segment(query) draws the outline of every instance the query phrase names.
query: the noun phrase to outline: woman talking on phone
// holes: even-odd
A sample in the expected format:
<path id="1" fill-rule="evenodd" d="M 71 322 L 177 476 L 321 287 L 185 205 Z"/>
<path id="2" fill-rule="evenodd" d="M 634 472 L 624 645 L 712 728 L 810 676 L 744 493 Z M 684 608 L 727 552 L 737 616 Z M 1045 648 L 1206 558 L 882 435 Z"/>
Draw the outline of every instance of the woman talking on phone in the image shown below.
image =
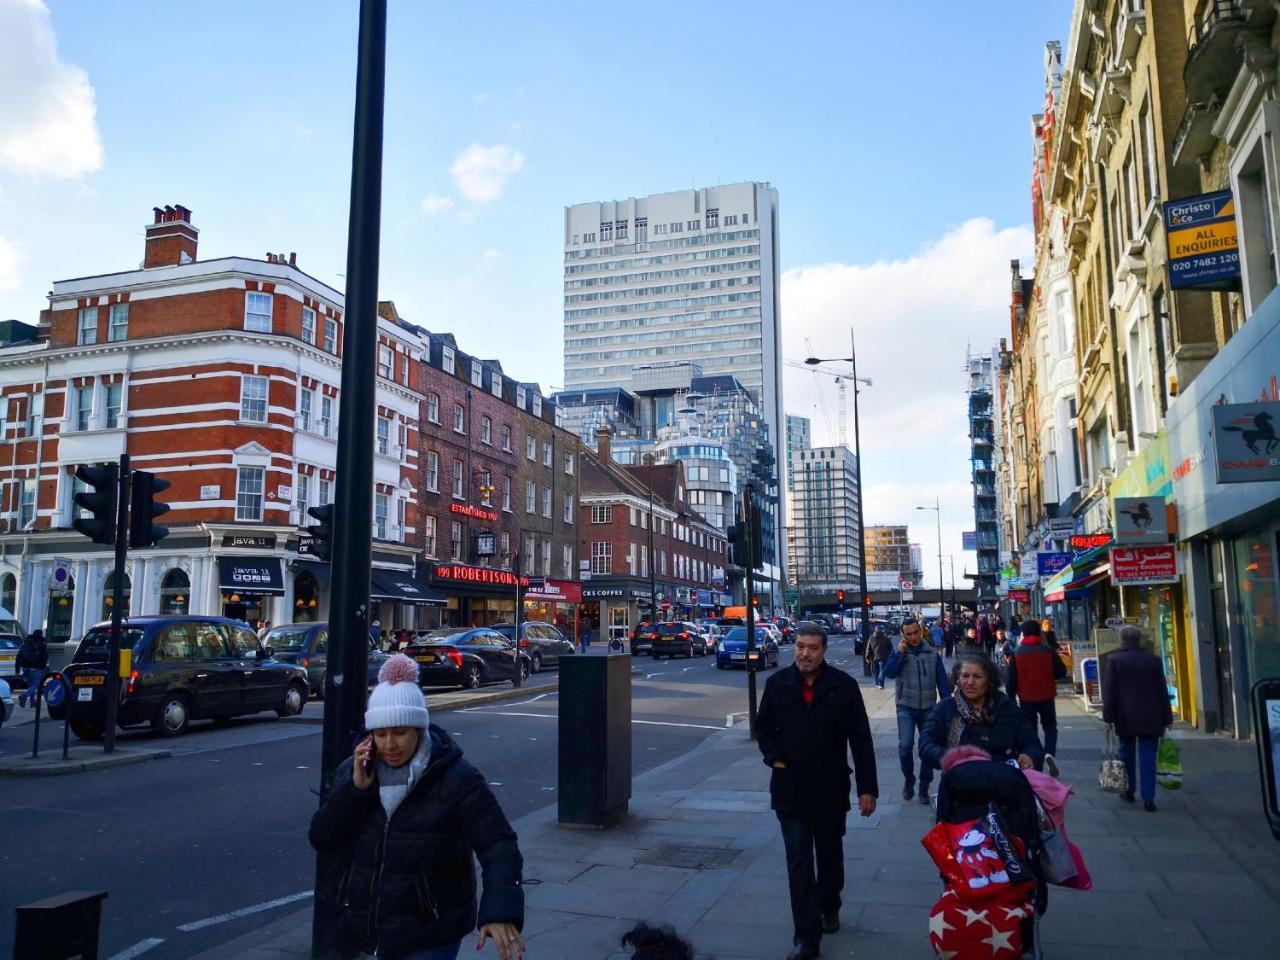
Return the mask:
<path id="1" fill-rule="evenodd" d="M 484 777 L 463 758 L 462 751 L 443 729 L 430 724 L 426 702 L 417 684 L 417 663 L 400 653 L 383 664 L 365 714 L 366 736 L 338 769 L 333 790 L 310 824 L 310 843 L 319 851 L 340 856 L 347 863 L 339 890 L 338 957 L 380 957 L 386 960 L 455 960 L 463 938 L 479 926 L 479 949 L 492 938 L 500 960 L 517 960 L 524 954 L 523 924 L 522 861 L 516 836 Z M 483 889 L 477 905 L 473 858 L 480 861 Z"/>

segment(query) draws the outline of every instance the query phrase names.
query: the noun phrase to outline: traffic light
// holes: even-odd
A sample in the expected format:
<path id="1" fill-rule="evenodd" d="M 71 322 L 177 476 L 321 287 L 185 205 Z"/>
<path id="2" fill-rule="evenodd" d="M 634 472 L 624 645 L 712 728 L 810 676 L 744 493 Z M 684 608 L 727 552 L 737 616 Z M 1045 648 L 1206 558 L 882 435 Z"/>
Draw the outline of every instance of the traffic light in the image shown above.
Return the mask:
<path id="1" fill-rule="evenodd" d="M 318 559 L 326 562 L 331 560 L 332 542 L 333 533 L 332 524 L 334 505 L 331 503 L 308 508 L 307 513 L 319 523 L 305 528 L 312 538 L 311 554 Z"/>
<path id="2" fill-rule="evenodd" d="M 838 604 L 844 604 L 844 593 L 843 589 L 837 589 L 837 598 Z"/>
<path id="3" fill-rule="evenodd" d="M 868 608 L 872 607 L 872 601 L 871 596 L 868 594 L 864 596 L 864 606 Z"/>
<path id="4" fill-rule="evenodd" d="M 73 498 L 75 505 L 90 511 L 92 517 L 76 517 L 73 521 L 73 528 L 96 543 L 111 545 L 115 544 L 118 505 L 119 467 L 115 464 L 101 464 L 96 466 L 82 465 L 75 470 L 75 478 L 92 489 L 76 493 Z"/>
<path id="5" fill-rule="evenodd" d="M 753 595 L 752 600 L 753 606 L 757 608 L 759 607 L 759 595 Z"/>
<path id="6" fill-rule="evenodd" d="M 743 567 L 747 567 L 748 553 L 745 539 L 746 527 L 740 523 L 734 523 L 727 528 L 726 535 L 730 550 L 730 558 L 733 563 Z"/>
<path id="7" fill-rule="evenodd" d="M 742 507 L 743 521 L 739 526 L 743 528 L 744 551 L 744 561 L 740 561 L 742 566 L 757 569 L 763 567 L 763 549 L 759 501 L 754 486 L 749 484 L 742 494 Z"/>
<path id="8" fill-rule="evenodd" d="M 133 471 L 130 491 L 129 548 L 147 548 L 169 535 L 169 528 L 152 523 L 156 518 L 170 511 L 171 507 L 167 504 L 156 500 L 155 495 L 171 487 L 170 482 L 145 471 Z"/>

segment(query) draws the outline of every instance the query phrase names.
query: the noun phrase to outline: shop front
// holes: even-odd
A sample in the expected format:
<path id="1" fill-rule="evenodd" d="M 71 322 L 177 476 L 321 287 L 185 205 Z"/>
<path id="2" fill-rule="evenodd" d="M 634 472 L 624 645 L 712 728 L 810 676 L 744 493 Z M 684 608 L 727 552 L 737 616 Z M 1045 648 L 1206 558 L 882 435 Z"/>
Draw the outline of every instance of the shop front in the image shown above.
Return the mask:
<path id="1" fill-rule="evenodd" d="M 603 642 L 616 638 L 626 641 L 632 629 L 645 617 L 649 616 L 652 600 L 648 581 L 640 578 L 618 577 L 596 577 L 582 585 L 582 604 L 580 614 L 584 623 L 589 621 L 593 624 L 592 637 Z"/>
<path id="2" fill-rule="evenodd" d="M 370 598 L 373 618 L 378 620 L 385 637 L 403 631 L 414 633 L 437 628 L 442 624 L 441 612 L 447 607 L 447 599 L 440 590 L 415 578 L 412 571 L 375 567 L 370 570 Z"/>
<path id="3" fill-rule="evenodd" d="M 285 595 L 282 559 L 275 556 L 222 556 L 217 557 L 222 616 L 240 620 L 251 625 L 271 620 L 271 598 Z"/>
<path id="4" fill-rule="evenodd" d="M 1171 405 L 1166 418 L 1173 503 L 1177 510 L 1177 541 L 1183 548 L 1186 591 L 1194 616 L 1192 675 L 1197 688 L 1196 725 L 1244 739 L 1252 735 L 1248 693 L 1257 680 L 1280 677 L 1280 618 L 1277 613 L 1278 581 L 1277 556 L 1280 551 L 1280 336 L 1280 294 L 1271 294 Z"/>
<path id="5" fill-rule="evenodd" d="M 578 643 L 580 631 L 588 626 L 579 618 L 583 597 L 582 586 L 579 582 L 549 578 L 542 578 L 540 585 L 535 579 L 523 595 L 523 619 L 546 622 L 554 625 L 563 633 Z M 592 632 L 598 636 L 598 628 Z"/>
<path id="6" fill-rule="evenodd" d="M 514 622 L 518 587 L 522 595 L 527 586 L 529 577 L 518 578 L 511 570 L 453 562 L 436 562 L 430 565 L 430 585 L 436 589 L 445 601 L 440 609 L 440 625 L 459 628 L 488 625 L 503 622 Z"/>

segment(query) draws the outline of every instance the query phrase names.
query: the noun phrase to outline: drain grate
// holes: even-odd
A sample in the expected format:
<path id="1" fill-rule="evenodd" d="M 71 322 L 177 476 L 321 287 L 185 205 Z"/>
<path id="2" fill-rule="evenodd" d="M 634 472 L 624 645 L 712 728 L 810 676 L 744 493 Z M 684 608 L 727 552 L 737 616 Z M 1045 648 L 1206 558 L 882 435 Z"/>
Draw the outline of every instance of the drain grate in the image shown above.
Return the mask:
<path id="1" fill-rule="evenodd" d="M 638 864 L 661 866 L 689 869 L 711 869 L 729 866 L 740 851 L 731 849 L 704 846 L 668 844 L 653 848 L 637 859 Z"/>

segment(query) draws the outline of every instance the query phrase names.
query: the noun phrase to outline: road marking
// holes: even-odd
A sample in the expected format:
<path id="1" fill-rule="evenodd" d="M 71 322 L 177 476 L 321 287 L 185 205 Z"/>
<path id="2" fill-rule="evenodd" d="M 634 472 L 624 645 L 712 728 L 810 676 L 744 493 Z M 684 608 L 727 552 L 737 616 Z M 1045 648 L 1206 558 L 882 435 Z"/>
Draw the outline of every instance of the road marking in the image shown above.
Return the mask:
<path id="1" fill-rule="evenodd" d="M 155 947 L 165 942 L 163 938 L 148 938 L 137 943 L 123 951 L 120 952 L 111 957 L 110 960 L 132 960 L 137 957 Z"/>
<path id="2" fill-rule="evenodd" d="M 314 890 L 307 890 L 301 892 L 212 917 L 177 926 L 177 929 L 183 932 L 190 932 L 268 910 L 314 896 Z"/>
<path id="3" fill-rule="evenodd" d="M 655 725 L 678 727 L 711 730 L 719 730 L 724 728 L 710 725 L 681 723 L 664 721 L 638 720 L 633 718 L 631 722 L 634 724 Z"/>
<path id="4" fill-rule="evenodd" d="M 631 722 L 635 724 L 656 725 L 691 728 L 697 729 L 718 730 L 724 728 L 710 725 L 681 723 L 663 721 L 641 720 L 633 718 Z M 485 711 L 486 715 L 494 715 L 516 717 L 525 717 L 547 719 L 558 719 L 558 715 L 552 714 L 541 714 L 529 712 L 505 711 Z M 482 708 L 471 708 L 477 710 Z"/>
<path id="5" fill-rule="evenodd" d="M 483 711 L 486 715 L 492 716 L 495 715 L 501 716 L 530 717 L 556 719 L 558 715 L 552 714 L 539 714 L 530 712 L 500 711 L 484 710 L 478 707 L 476 708 L 470 708 L 459 712 Z M 492 734 L 491 737 L 496 737 L 496 734 Z"/>

